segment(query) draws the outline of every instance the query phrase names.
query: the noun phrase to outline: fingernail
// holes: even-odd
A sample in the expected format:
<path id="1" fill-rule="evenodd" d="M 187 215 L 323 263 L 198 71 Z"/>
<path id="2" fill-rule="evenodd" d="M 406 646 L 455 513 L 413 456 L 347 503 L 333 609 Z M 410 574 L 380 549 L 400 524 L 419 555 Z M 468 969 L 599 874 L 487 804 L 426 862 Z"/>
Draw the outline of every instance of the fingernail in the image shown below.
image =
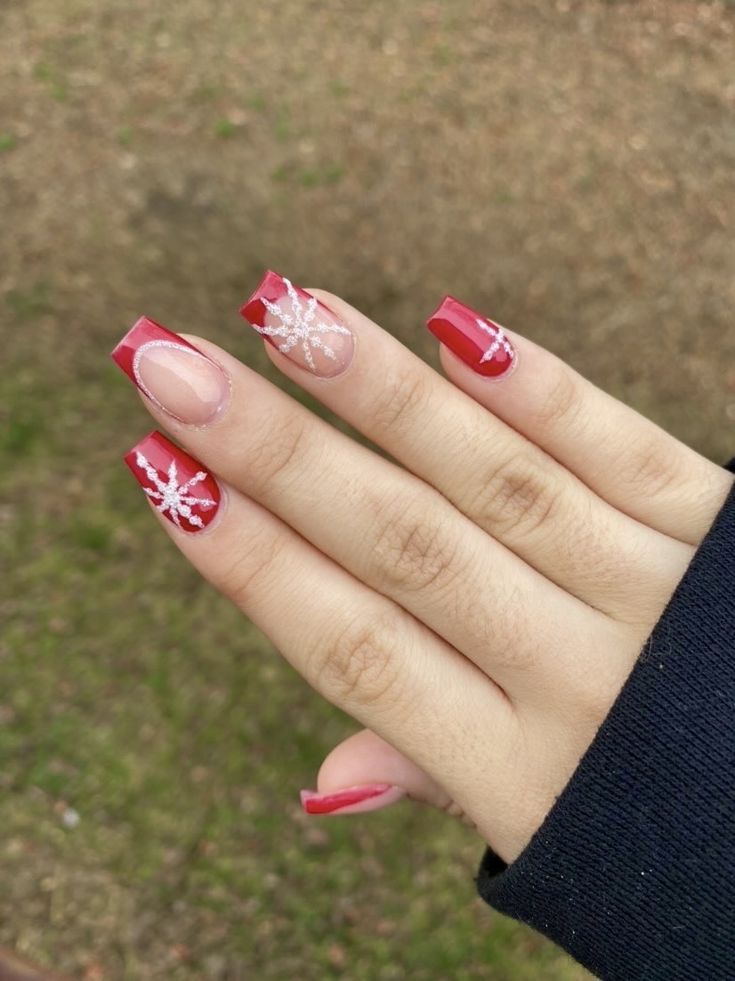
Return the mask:
<path id="1" fill-rule="evenodd" d="M 427 322 L 428 329 L 453 353 L 479 374 L 489 378 L 507 377 L 517 365 L 517 355 L 503 328 L 451 296 L 447 296 Z"/>
<path id="2" fill-rule="evenodd" d="M 352 334 L 326 306 L 308 293 L 276 273 L 268 271 L 255 291 L 242 307 L 240 313 L 265 339 L 292 361 L 319 377 L 333 377 L 344 371 L 351 362 L 354 350 L 354 340 Z"/>
<path id="3" fill-rule="evenodd" d="M 229 394 L 228 380 L 221 368 L 190 343 L 149 318 L 141 317 L 122 339 L 111 354 L 112 358 L 134 383 L 155 405 L 183 423 L 200 426 L 210 423 L 226 404 Z"/>
<path id="4" fill-rule="evenodd" d="M 187 532 L 201 531 L 211 523 L 217 512 L 222 497 L 216 481 L 199 462 L 169 441 L 164 435 L 154 430 L 125 455 L 124 460 L 143 489 L 153 507 L 160 512 L 177 527 Z"/>
<path id="5" fill-rule="evenodd" d="M 320 793 L 309 790 L 300 790 L 301 805 L 305 812 L 312 815 L 337 813 L 345 814 L 369 812 L 389 806 L 405 796 L 405 792 L 402 788 L 388 784 L 367 784 L 353 787 L 330 793 Z"/>

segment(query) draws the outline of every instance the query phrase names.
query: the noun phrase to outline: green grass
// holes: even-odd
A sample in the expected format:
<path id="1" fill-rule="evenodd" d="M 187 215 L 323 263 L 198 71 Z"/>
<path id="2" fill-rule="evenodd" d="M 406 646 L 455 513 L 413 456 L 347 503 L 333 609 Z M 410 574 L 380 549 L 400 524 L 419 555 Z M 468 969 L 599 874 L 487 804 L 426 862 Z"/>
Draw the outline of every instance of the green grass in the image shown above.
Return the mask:
<path id="1" fill-rule="evenodd" d="M 215 16 L 203 0 L 153 3 L 27 0 L 0 13 L 0 61 L 12 67 L 0 95 L 4 238 L 0 247 L 0 334 L 0 943 L 87 981 L 283 981 L 340 978 L 356 981 L 573 981 L 588 976 L 543 938 L 493 913 L 475 898 L 472 880 L 483 846 L 466 828 L 410 804 L 352 820 L 306 819 L 298 805 L 298 788 L 311 785 L 324 755 L 356 726 L 307 688 L 257 631 L 199 578 L 160 531 L 120 456 L 152 423 L 107 352 L 141 312 L 218 342 L 315 408 L 317 403 L 278 376 L 235 312 L 267 266 L 342 294 L 427 358 L 436 357 L 421 320 L 448 291 L 522 331 L 716 460 L 730 450 L 732 263 L 725 210 L 732 167 L 728 13 L 714 4 L 707 19 L 663 6 L 580 1 L 567 14 L 547 2 L 479 4 L 365 3 L 348 15 L 316 3 L 220 5 Z M 676 23 L 697 17 L 692 41 L 676 32 Z M 636 133 L 649 140 L 646 154 L 630 149 Z"/>
<path id="2" fill-rule="evenodd" d="M 215 135 L 221 139 L 228 139 L 232 137 L 236 134 L 238 128 L 236 124 L 227 118 L 221 118 L 216 120 L 213 127 Z"/>
<path id="3" fill-rule="evenodd" d="M 134 138 L 134 129 L 130 126 L 123 126 L 117 130 L 117 140 L 120 145 L 126 147 L 130 146 L 133 142 Z"/>
<path id="4" fill-rule="evenodd" d="M 68 99 L 69 92 L 67 83 L 61 71 L 55 67 L 45 62 L 38 62 L 34 68 L 34 77 L 44 84 L 51 98 L 57 101 L 62 102 Z"/>

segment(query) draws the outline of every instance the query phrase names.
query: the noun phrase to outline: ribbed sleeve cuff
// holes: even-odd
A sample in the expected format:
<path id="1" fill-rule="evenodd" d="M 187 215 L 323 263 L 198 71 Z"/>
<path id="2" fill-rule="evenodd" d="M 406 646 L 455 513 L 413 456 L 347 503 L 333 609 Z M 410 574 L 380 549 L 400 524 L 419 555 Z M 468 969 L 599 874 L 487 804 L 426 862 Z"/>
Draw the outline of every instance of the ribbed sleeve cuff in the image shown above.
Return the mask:
<path id="1" fill-rule="evenodd" d="M 689 567 L 598 734 L 544 822 L 520 857 L 508 868 L 488 850 L 476 877 L 479 894 L 494 908 L 528 924 L 550 937 L 601 978 L 623 981 L 732 981 L 735 977 L 735 494 L 733 490 Z"/>

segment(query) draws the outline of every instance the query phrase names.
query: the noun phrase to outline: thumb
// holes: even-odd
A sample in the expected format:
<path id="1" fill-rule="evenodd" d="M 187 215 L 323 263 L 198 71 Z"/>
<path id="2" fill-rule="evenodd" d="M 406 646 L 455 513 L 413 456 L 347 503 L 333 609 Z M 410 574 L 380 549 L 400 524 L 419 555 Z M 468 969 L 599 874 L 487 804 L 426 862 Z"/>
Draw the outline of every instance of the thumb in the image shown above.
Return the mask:
<path id="1" fill-rule="evenodd" d="M 301 790 L 301 800 L 304 810 L 310 814 L 348 814 L 378 810 L 391 805 L 405 796 L 436 807 L 458 817 L 464 816 L 449 796 L 427 773 L 371 730 L 362 730 L 349 737 L 333 749 L 323 762 L 317 778 L 317 791 Z"/>

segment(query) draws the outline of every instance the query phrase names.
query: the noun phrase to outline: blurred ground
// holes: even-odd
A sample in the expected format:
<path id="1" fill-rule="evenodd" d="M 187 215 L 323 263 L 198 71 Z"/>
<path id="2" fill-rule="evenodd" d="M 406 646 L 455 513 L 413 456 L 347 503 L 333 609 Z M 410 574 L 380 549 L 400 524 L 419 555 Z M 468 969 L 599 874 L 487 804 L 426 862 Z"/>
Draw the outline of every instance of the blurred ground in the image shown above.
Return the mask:
<path id="1" fill-rule="evenodd" d="M 435 353 L 420 324 L 447 290 L 561 354 L 585 373 L 718 461 L 732 452 L 735 411 L 734 307 L 735 7 L 724 3 L 479 0 L 371 2 L 148 0 L 5 0 L 0 9 L 0 329 L 2 333 L 0 603 L 0 944 L 87 981 L 118 979 L 577 979 L 586 975 L 541 938 L 496 916 L 474 899 L 471 877 L 481 850 L 466 830 L 406 806 L 371 819 L 312 823 L 297 808 L 298 787 L 311 784 L 321 758 L 352 724 L 309 692 L 260 637 L 201 582 L 160 535 L 118 457 L 151 425 L 106 352 L 141 311 L 181 331 L 201 332 L 269 373 L 266 359 L 235 313 L 265 266 L 344 295 L 428 358 Z"/>

